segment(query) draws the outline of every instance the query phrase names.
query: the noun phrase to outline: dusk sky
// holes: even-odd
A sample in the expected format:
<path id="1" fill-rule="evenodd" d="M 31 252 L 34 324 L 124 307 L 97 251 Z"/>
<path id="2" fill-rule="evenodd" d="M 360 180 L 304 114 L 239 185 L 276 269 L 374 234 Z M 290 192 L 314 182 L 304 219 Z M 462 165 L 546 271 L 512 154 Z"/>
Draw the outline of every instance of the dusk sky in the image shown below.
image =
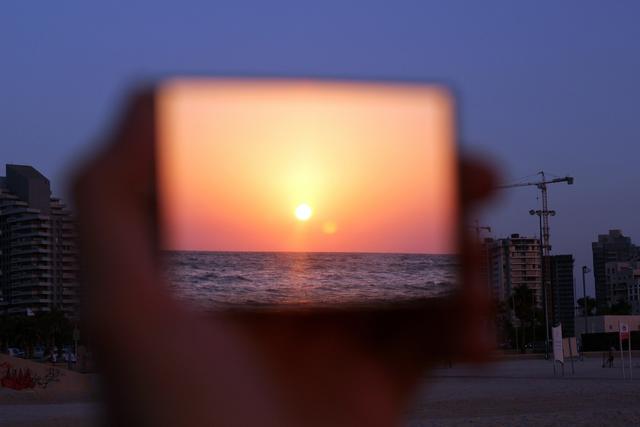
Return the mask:
<path id="1" fill-rule="evenodd" d="M 55 193 L 62 194 L 65 174 L 72 159 L 94 147 L 115 113 L 127 89 L 138 81 L 172 73 L 302 75 L 431 79 L 451 84 L 458 95 L 460 117 L 459 132 L 465 150 L 483 153 L 501 165 L 506 183 L 518 181 L 543 169 L 550 174 L 575 176 L 575 185 L 558 184 L 550 187 L 549 206 L 559 212 L 551 221 L 551 241 L 554 253 L 573 253 L 576 258 L 576 278 L 580 284 L 579 266 L 591 264 L 590 242 L 610 228 L 619 228 L 640 244 L 640 200 L 638 196 L 640 140 L 639 106 L 640 94 L 640 1 L 494 2 L 455 1 L 363 2 L 241 1 L 226 2 L 186 2 L 133 1 L 96 4 L 81 1 L 43 2 L 6 1 L 0 15 L 0 162 L 32 164 L 52 179 Z M 481 218 L 481 222 L 492 227 L 496 238 L 515 232 L 537 235 L 537 218 L 528 216 L 528 210 L 539 206 L 535 187 L 508 190 Z"/>

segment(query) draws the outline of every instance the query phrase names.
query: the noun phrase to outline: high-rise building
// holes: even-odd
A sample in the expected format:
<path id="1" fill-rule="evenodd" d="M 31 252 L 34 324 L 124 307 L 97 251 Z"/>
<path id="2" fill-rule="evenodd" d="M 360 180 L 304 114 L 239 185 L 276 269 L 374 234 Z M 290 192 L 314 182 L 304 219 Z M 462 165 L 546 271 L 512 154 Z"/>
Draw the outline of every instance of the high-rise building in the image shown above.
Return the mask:
<path id="1" fill-rule="evenodd" d="M 541 258 L 539 239 L 512 234 L 509 238 L 497 239 L 485 239 L 485 244 L 488 255 L 488 273 L 491 292 L 494 298 L 499 301 L 505 301 L 509 299 L 514 289 L 519 286 L 526 285 L 533 290 L 536 301 L 536 305 L 541 306 L 543 300 L 540 262 Z"/>
<path id="2" fill-rule="evenodd" d="M 568 337 L 575 336 L 575 317 L 574 282 L 573 270 L 574 266 L 574 260 L 572 255 L 554 255 L 549 257 L 549 266 L 550 274 L 549 281 L 552 294 L 552 302 L 553 306 L 551 310 L 552 320 L 553 324 L 561 323 L 563 336 Z"/>
<path id="3" fill-rule="evenodd" d="M 488 255 L 488 272 L 490 288 L 492 295 L 497 301 L 508 302 L 515 288 L 524 285 L 533 290 L 536 304 L 539 308 L 544 308 L 543 301 L 541 251 L 539 239 L 512 234 L 510 237 L 501 239 L 484 239 L 485 250 Z M 546 275 L 549 292 L 547 296 L 549 320 L 552 324 L 562 323 L 563 332 L 564 336 L 574 336 L 575 327 L 574 286 L 573 268 L 574 260 L 572 255 L 556 255 L 549 257 Z"/>
<path id="4" fill-rule="evenodd" d="M 605 272 L 607 293 L 607 299 L 611 305 L 621 302 L 628 304 L 631 308 L 631 314 L 640 314 L 640 261 L 615 261 L 605 263 Z"/>
<path id="5" fill-rule="evenodd" d="M 481 257 L 479 265 L 479 270 L 478 275 L 481 282 L 487 286 L 487 291 L 490 297 L 495 297 L 495 293 L 492 287 L 492 278 L 490 273 L 491 263 L 491 244 L 494 240 L 491 238 L 484 238 L 480 243 Z"/>
<path id="6" fill-rule="evenodd" d="M 613 294 L 607 283 L 606 264 L 609 262 L 622 262 L 640 260 L 640 247 L 631 243 L 631 239 L 623 235 L 620 230 L 609 230 L 609 233 L 605 235 L 598 235 L 598 241 L 592 243 L 593 263 L 593 268 L 595 283 L 596 299 L 597 309 L 602 312 L 609 308 L 616 301 L 612 300 Z"/>
<path id="7" fill-rule="evenodd" d="M 77 252 L 75 225 L 69 212 L 59 199 L 52 197 L 49 180 L 31 166 L 17 165 L 6 165 L 6 177 L 0 177 L 0 314 L 24 314 L 60 310 L 70 317 L 76 317 L 78 303 Z"/>

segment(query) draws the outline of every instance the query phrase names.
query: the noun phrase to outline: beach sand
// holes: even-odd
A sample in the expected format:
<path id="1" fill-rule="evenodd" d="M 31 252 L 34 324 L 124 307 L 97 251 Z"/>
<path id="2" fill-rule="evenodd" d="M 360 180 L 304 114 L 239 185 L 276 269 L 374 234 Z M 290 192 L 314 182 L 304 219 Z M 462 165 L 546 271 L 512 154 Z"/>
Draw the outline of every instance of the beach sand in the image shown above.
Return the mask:
<path id="1" fill-rule="evenodd" d="M 0 365 L 7 364 L 13 369 L 25 371 L 27 368 L 33 376 L 40 377 L 42 383 L 46 382 L 45 377 L 49 376 L 49 381 L 44 388 L 42 384 L 31 389 L 15 390 L 8 388 L 0 387 L 0 426 L 11 426 L 84 427 L 99 425 L 102 408 L 97 402 L 98 390 L 97 384 L 98 378 L 96 374 L 82 374 L 68 370 L 63 363 L 54 365 L 15 358 L 0 354 Z M 0 371 L 0 376 L 4 376 L 7 368 L 3 367 Z"/>
<path id="2" fill-rule="evenodd" d="M 95 397 L 97 376 L 78 373 L 67 369 L 65 362 L 54 365 L 47 363 L 41 363 L 0 354 L 0 376 L 4 376 L 7 365 L 12 369 L 25 371 L 29 370 L 32 376 L 40 378 L 41 385 L 36 385 L 33 389 L 13 390 L 8 388 L 0 387 L 0 404 L 21 403 L 50 403 L 89 400 Z"/>
<path id="3" fill-rule="evenodd" d="M 540 426 L 562 426 L 569 425 L 592 426 L 619 426 L 640 425 L 640 407 L 639 403 L 640 383 L 640 360 L 633 361 L 637 380 L 623 380 L 619 359 L 616 358 L 614 369 L 602 368 L 598 355 L 574 362 L 575 375 L 571 374 L 571 363 L 566 363 L 563 377 L 559 368 L 555 377 L 552 362 L 543 359 L 517 358 L 506 360 L 482 367 L 474 366 L 457 366 L 435 369 L 416 397 L 407 425 L 411 427 L 432 426 L 495 426 L 499 425 Z"/>
<path id="4" fill-rule="evenodd" d="M 404 424 L 410 427 L 435 426 L 561 426 L 568 425 L 591 426 L 617 426 L 640 425 L 640 406 L 638 402 L 640 391 L 640 358 L 633 362 L 637 380 L 623 380 L 618 357 L 613 369 L 601 368 L 601 359 L 597 356 L 574 362 L 575 375 L 571 375 L 570 364 L 565 365 L 565 376 L 553 375 L 553 364 L 549 361 L 527 357 L 503 358 L 495 363 L 481 367 L 461 365 L 437 368 L 424 381 Z M 100 425 L 104 408 L 96 397 L 96 376 L 66 371 L 59 384 L 45 391 L 13 391 L 0 388 L 0 426 L 87 427 Z"/>

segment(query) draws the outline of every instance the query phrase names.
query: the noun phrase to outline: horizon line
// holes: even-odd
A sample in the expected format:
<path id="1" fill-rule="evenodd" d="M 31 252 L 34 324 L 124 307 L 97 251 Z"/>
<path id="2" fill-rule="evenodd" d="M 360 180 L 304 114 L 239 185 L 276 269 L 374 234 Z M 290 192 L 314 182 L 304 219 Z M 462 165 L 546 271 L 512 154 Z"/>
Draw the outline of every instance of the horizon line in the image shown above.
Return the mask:
<path id="1" fill-rule="evenodd" d="M 182 249 L 161 249 L 162 252 L 193 252 L 216 253 L 270 253 L 293 254 L 368 254 L 391 255 L 425 255 L 448 256 L 458 256 L 458 253 L 437 253 L 415 252 L 397 252 L 375 251 L 299 251 L 277 250 L 202 250 L 194 249 L 196 250 Z"/>

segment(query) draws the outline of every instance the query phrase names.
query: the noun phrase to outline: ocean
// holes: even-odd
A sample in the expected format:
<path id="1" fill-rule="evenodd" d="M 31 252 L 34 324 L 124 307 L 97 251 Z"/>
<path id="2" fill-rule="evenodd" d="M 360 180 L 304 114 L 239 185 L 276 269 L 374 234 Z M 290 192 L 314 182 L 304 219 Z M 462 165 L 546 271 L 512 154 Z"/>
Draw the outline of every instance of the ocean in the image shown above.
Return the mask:
<path id="1" fill-rule="evenodd" d="M 458 262 L 457 257 L 452 255 L 396 254 L 364 253 L 298 253 L 268 252 L 180 252 L 167 252 L 168 274 L 173 292 L 180 299 L 199 309 L 214 310 L 240 306 L 301 305 L 319 306 L 401 300 L 444 296 L 452 291 L 456 281 Z"/>

